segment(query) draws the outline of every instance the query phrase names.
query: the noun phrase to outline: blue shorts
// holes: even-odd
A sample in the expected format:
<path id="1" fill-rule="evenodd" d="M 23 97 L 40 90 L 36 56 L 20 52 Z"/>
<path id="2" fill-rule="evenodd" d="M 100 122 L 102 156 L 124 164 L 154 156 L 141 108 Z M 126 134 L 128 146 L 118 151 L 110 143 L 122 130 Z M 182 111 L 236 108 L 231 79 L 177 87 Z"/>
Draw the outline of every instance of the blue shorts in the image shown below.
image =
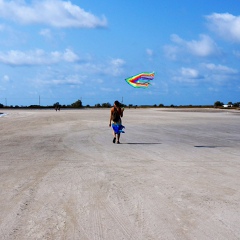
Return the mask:
<path id="1" fill-rule="evenodd" d="M 120 124 L 112 123 L 112 127 L 114 131 L 115 135 L 116 134 L 124 133 L 123 129 L 126 128 L 124 126 Z"/>

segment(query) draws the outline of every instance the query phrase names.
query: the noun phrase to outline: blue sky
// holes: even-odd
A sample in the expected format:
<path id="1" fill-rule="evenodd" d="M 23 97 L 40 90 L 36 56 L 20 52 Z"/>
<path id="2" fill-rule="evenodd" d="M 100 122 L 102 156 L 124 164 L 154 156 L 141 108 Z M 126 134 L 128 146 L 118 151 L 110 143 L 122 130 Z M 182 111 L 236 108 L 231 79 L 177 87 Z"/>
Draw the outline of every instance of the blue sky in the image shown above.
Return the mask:
<path id="1" fill-rule="evenodd" d="M 174 0 L 165 1 L 155 0 L 149 1 L 145 0 L 131 1 L 127 0 L 115 1 L 106 0 L 98 1 L 84 1 L 38 0 L 30 1 L 18 0 L 12 1 L 0 0 L 0 104 L 27 106 L 39 103 L 39 95 L 41 105 L 51 105 L 57 102 L 61 104 L 70 104 L 80 99 L 84 105 L 111 102 L 118 99 L 126 104 L 143 105 L 141 104 L 207 105 L 219 100 L 225 103 L 240 102 L 240 0 L 214 0 L 210 1 Z M 155 71 L 155 77 L 149 89 L 135 89 L 126 83 L 124 79 L 141 72 L 151 72 Z"/>

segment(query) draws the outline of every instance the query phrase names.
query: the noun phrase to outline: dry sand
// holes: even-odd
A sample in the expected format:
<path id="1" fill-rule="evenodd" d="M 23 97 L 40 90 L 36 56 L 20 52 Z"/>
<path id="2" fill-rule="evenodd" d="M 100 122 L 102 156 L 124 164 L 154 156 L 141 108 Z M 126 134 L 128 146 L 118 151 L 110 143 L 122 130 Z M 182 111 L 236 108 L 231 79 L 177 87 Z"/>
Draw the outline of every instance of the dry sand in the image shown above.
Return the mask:
<path id="1" fill-rule="evenodd" d="M 108 128 L 109 110 L 62 110 L 58 112 L 51 110 L 7 110 L 8 115 L 0 118 L 0 239 L 16 239 L 20 240 L 31 239 L 82 239 L 97 240 L 130 239 L 134 240 L 167 239 L 213 239 L 224 240 L 240 239 L 240 115 L 238 111 L 196 110 L 192 111 L 159 109 L 125 109 L 123 121 L 127 132 L 121 136 L 121 145 L 113 144 L 111 128 Z"/>

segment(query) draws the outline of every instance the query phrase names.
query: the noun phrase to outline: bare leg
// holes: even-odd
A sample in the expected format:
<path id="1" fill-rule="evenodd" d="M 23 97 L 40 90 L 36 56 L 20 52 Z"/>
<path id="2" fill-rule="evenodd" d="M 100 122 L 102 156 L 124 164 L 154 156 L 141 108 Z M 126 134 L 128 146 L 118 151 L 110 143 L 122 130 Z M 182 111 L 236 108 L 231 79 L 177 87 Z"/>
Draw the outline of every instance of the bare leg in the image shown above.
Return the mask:
<path id="1" fill-rule="evenodd" d="M 116 139 L 116 134 L 113 130 L 113 135 L 114 139 L 113 137 L 113 143 L 115 143 Z"/>
<path id="2" fill-rule="evenodd" d="M 121 143 L 119 142 L 120 138 L 120 134 L 121 133 L 117 134 L 117 143 Z"/>

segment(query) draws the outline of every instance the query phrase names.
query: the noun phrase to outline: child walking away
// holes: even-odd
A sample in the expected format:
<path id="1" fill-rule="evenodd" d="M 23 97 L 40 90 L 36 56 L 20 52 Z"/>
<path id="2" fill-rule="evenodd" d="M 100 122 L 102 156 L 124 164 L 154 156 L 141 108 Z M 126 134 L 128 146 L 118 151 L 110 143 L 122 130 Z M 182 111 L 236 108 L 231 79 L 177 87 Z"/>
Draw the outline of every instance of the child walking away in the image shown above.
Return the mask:
<path id="1" fill-rule="evenodd" d="M 113 142 L 114 144 L 117 140 L 117 144 L 120 144 L 120 134 L 125 132 L 123 131 L 124 127 L 122 124 L 122 122 L 121 117 L 122 119 L 123 115 L 124 108 L 121 108 L 120 105 L 119 101 L 116 100 L 114 103 L 114 105 L 111 109 L 110 114 L 110 120 L 109 127 L 111 127 L 112 125 L 113 131 Z"/>

